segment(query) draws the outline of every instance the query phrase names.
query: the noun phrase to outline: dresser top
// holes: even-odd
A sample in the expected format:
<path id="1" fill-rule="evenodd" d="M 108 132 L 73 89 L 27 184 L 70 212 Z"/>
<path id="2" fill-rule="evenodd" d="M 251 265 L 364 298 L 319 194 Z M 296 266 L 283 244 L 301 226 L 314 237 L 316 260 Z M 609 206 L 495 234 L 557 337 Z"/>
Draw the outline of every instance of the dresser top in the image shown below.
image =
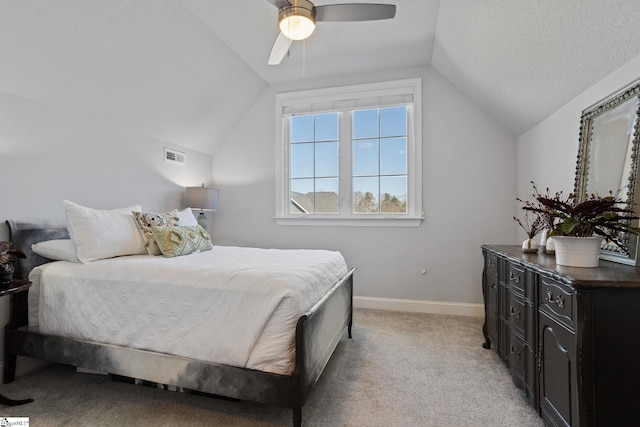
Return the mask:
<path id="1" fill-rule="evenodd" d="M 575 288 L 585 289 L 602 288 L 633 288 L 640 289 L 640 268 L 628 265 L 603 260 L 599 260 L 599 267 L 591 268 L 561 266 L 556 264 L 554 255 L 549 255 L 545 253 L 523 253 L 520 246 L 512 245 L 482 245 L 483 250 L 493 252 L 506 258 L 510 261 L 527 266 L 539 273 L 545 274 L 565 283 L 569 284 Z"/>

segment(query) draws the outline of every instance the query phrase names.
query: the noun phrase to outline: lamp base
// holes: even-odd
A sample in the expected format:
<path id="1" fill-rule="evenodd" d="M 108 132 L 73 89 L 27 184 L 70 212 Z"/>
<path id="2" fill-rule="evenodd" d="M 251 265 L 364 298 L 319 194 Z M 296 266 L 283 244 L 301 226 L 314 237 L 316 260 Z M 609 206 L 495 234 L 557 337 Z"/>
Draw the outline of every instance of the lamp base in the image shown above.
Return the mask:
<path id="1" fill-rule="evenodd" d="M 198 216 L 197 219 L 198 224 L 203 228 L 206 230 L 207 228 L 207 218 L 203 211 L 201 211 Z"/>

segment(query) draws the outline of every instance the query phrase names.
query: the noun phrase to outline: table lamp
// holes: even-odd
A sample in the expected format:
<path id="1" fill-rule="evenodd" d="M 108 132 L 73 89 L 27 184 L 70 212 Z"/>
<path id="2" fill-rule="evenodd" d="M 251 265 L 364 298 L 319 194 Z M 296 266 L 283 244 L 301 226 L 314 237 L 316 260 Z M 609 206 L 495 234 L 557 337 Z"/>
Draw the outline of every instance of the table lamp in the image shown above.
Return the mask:
<path id="1" fill-rule="evenodd" d="M 218 207 L 218 202 L 219 190 L 210 188 L 205 188 L 204 184 L 200 187 L 186 187 L 186 206 L 193 210 L 200 210 L 197 220 L 199 225 L 206 229 L 207 218 L 204 211 L 217 211 Z"/>

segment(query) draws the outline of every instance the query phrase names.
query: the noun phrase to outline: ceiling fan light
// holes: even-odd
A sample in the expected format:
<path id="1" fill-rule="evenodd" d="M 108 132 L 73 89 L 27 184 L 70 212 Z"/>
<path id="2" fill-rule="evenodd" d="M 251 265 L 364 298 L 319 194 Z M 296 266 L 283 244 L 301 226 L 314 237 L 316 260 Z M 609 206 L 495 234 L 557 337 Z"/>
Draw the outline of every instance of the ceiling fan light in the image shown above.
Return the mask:
<path id="1" fill-rule="evenodd" d="M 279 15 L 279 26 L 282 33 L 288 38 L 294 40 L 302 40 L 307 38 L 313 33 L 316 24 L 315 15 L 315 11 L 296 6 L 281 8 Z"/>

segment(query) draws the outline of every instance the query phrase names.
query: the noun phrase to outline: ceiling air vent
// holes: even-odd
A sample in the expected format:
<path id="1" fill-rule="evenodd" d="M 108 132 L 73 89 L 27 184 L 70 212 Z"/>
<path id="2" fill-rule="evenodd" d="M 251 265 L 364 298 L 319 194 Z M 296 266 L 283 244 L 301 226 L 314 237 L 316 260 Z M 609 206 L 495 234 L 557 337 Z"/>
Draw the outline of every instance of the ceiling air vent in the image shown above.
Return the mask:
<path id="1" fill-rule="evenodd" d="M 166 148 L 164 150 L 164 161 L 170 163 L 178 164 L 184 166 L 186 162 L 186 157 L 185 153 L 170 149 Z"/>

